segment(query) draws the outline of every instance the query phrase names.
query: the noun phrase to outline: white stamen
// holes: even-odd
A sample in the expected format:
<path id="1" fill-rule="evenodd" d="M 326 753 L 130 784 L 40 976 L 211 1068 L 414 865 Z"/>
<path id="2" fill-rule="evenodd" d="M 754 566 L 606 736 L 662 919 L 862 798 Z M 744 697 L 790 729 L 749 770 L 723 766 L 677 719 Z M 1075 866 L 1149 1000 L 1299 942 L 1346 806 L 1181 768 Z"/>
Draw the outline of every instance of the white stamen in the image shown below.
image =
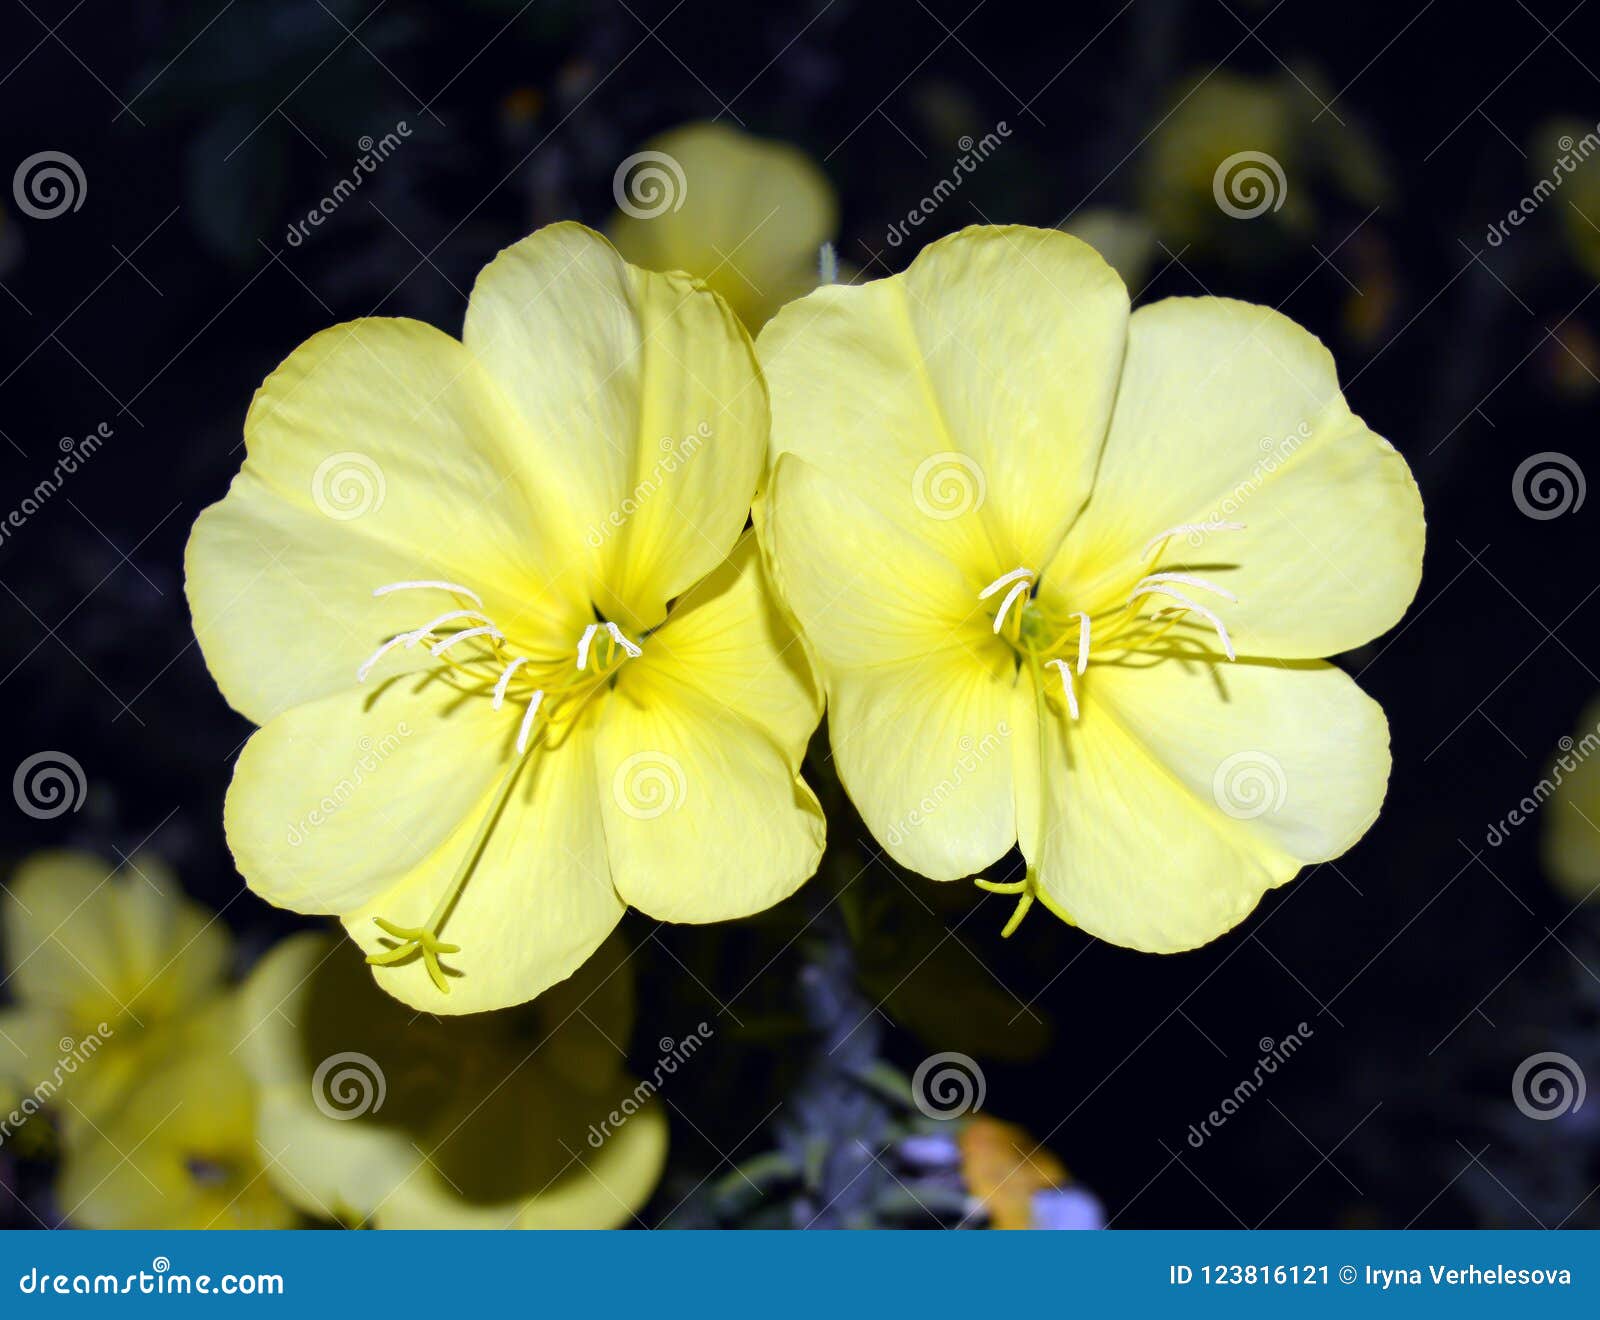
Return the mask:
<path id="1" fill-rule="evenodd" d="M 371 592 L 374 597 L 381 597 L 400 590 L 423 589 L 435 589 L 454 593 L 469 599 L 481 607 L 483 603 L 480 597 L 473 591 L 463 585 L 437 580 L 417 580 L 397 582 L 378 587 Z"/>
<path id="2" fill-rule="evenodd" d="M 1079 637 L 1077 663 L 1077 674 L 1084 674 L 1089 659 L 1091 632 L 1091 625 L 1089 615 L 1084 612 L 1076 612 L 1068 615 L 1069 620 L 1074 617 L 1079 618 Z"/>
<path id="3" fill-rule="evenodd" d="M 1220 618 L 1212 611 L 1169 587 L 1158 584 L 1138 587 L 1130 596 L 1130 602 L 1140 595 L 1164 595 L 1179 603 L 1184 609 L 1195 613 L 1208 621 L 1216 631 L 1229 660 L 1235 660 L 1236 656 L 1231 640 Z"/>
<path id="4" fill-rule="evenodd" d="M 599 623 L 590 623 L 585 629 L 580 638 L 577 648 L 577 657 L 576 666 L 580 671 L 586 668 L 590 648 L 594 638 L 600 627 Z"/>
<path id="5" fill-rule="evenodd" d="M 485 623 L 491 623 L 487 616 L 479 612 L 470 610 L 458 610 L 441 615 L 407 634 L 406 647 L 410 649 L 436 629 L 439 625 L 458 620 L 480 620 Z"/>
<path id="6" fill-rule="evenodd" d="M 503 640 L 503 636 L 493 624 L 470 628 L 456 633 L 440 641 L 430 649 L 430 654 L 436 657 L 459 642 L 477 636 L 490 636 L 497 640 Z"/>
<path id="7" fill-rule="evenodd" d="M 1071 671 L 1066 661 L 1058 658 L 1047 662 L 1045 668 L 1057 668 L 1061 675 L 1063 687 L 1070 715 L 1073 720 L 1079 719 L 1079 707 L 1075 694 Z"/>
<path id="8" fill-rule="evenodd" d="M 516 751 L 519 756 L 525 753 L 529 737 L 536 715 L 544 696 L 543 690 L 536 690 L 531 699 L 521 723 L 516 743 Z"/>
<path id="9" fill-rule="evenodd" d="M 1165 582 L 1175 582 L 1212 592 L 1231 602 L 1237 602 L 1237 596 L 1229 590 L 1198 576 L 1180 572 L 1160 572 L 1145 577 L 1138 585 L 1144 585 Z"/>
<path id="10" fill-rule="evenodd" d="M 1029 590 L 1030 583 L 1024 579 L 1014 583 L 1011 589 L 1002 601 L 994 619 L 993 632 L 998 635 L 1001 631 L 1008 611 L 1012 604 Z"/>
<path id="11" fill-rule="evenodd" d="M 382 644 L 357 670 L 357 678 L 358 684 L 364 682 L 377 662 L 390 650 L 398 645 L 410 643 L 414 638 L 414 634 L 408 632 L 399 634 Z"/>
<path id="12" fill-rule="evenodd" d="M 512 676 L 516 669 L 528 662 L 528 657 L 520 656 L 511 661 L 505 668 L 495 686 L 493 693 L 492 710 L 499 710 L 503 704 L 508 686 Z"/>
<path id="13" fill-rule="evenodd" d="M 617 624 L 607 621 L 604 626 L 606 630 L 615 643 L 621 647 L 630 657 L 637 657 L 641 655 L 643 649 L 624 636 Z"/>
<path id="14" fill-rule="evenodd" d="M 1235 522 L 1215 521 L 1181 524 L 1163 531 L 1147 542 L 1139 558 L 1144 559 L 1149 557 L 1153 548 L 1162 545 L 1174 535 L 1192 533 L 1231 530 L 1245 530 L 1245 524 Z"/>
<path id="15" fill-rule="evenodd" d="M 993 595 L 1008 583 L 1034 576 L 1032 570 L 1025 567 L 1020 567 L 1002 575 L 982 590 L 979 594 L 979 599 L 986 599 Z"/>

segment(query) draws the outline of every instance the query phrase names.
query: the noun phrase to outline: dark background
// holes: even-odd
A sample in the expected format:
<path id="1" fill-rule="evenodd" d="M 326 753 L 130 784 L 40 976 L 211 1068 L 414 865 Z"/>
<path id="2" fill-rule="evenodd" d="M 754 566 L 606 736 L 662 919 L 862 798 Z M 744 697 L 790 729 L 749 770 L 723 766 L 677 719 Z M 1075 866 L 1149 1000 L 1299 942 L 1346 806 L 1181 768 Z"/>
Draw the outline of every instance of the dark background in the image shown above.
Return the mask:
<path id="1" fill-rule="evenodd" d="M 188 527 L 239 466 L 242 416 L 255 386 L 296 344 L 330 322 L 368 314 L 419 316 L 457 333 L 473 275 L 502 246 L 556 217 L 605 222 L 615 164 L 656 131 L 715 115 L 802 146 L 821 162 L 841 197 L 840 257 L 869 276 L 904 267 L 921 243 L 983 218 L 1052 226 L 1083 207 L 1134 204 L 1142 149 L 1182 78 L 1214 68 L 1274 78 L 1314 67 L 1318 91 L 1381 156 L 1390 185 L 1378 207 L 1328 188 L 1311 228 L 1269 244 L 1159 252 L 1142 299 L 1209 290 L 1281 306 L 1332 346 L 1354 410 L 1407 455 L 1422 488 L 1430 532 L 1423 586 L 1405 625 L 1345 662 L 1390 714 L 1396 762 L 1384 816 L 1352 853 L 1271 895 L 1241 928 L 1201 952 L 1158 959 L 1095 943 L 1039 913 L 1006 945 L 997 938 L 1009 902 L 900 875 L 870 849 L 836 858 L 817 890 L 849 889 L 841 911 L 918 925 L 936 904 L 939 953 L 898 994 L 987 1004 L 1002 1022 L 1030 1001 L 1052 1034 L 1038 1058 L 985 1060 L 989 1110 L 1027 1126 L 1100 1196 L 1115 1226 L 1600 1226 L 1600 1096 L 1558 1123 L 1528 1121 L 1511 1105 L 1511 1073 L 1529 1053 L 1563 1050 L 1600 1086 L 1600 921 L 1562 898 L 1539 872 L 1537 819 L 1491 849 L 1484 833 L 1532 787 L 1596 690 L 1596 500 L 1550 521 L 1526 518 L 1512 498 L 1512 472 L 1531 453 L 1554 449 L 1595 472 L 1594 280 L 1561 237 L 1561 195 L 1497 249 L 1484 234 L 1548 168 L 1532 142 L 1550 115 L 1600 120 L 1600 50 L 1583 3 L 1497 6 L 1135 1 L 1125 6 L 918 0 L 734 3 L 305 0 L 161 3 L 0 0 L 0 179 L 36 150 L 69 152 L 88 180 L 80 210 L 31 221 L 1 192 L 11 264 L 0 276 L 0 454 L 9 509 L 52 467 L 59 441 L 109 424 L 113 437 L 0 551 L 0 695 L 6 771 L 36 749 L 64 749 L 85 767 L 90 793 L 79 812 L 46 822 L 0 812 L 0 863 L 57 844 L 160 852 L 238 934 L 246 961 L 296 921 L 243 892 L 221 834 L 221 798 L 247 725 L 224 706 L 191 639 L 180 574 Z M 747 932 L 628 929 L 643 949 L 642 1054 L 702 1015 L 721 1014 L 716 1073 L 676 1087 L 672 1188 L 751 1154 L 803 1048 L 785 1004 L 806 940 L 780 954 L 755 990 L 744 983 L 816 910 L 805 895 Z M 1012 136 L 905 246 L 889 250 L 884 231 L 949 171 L 957 136 L 1004 120 Z M 363 135 L 380 137 L 403 119 L 413 135 L 319 232 L 292 249 L 285 230 L 349 170 Z M 1262 1038 L 1280 1040 L 1306 1021 L 1312 1039 L 1201 1151 L 1184 1137 L 1254 1067 Z M 906 1029 L 914 1009 L 879 1017 L 885 1055 L 908 1072 L 939 1041 Z M 1352 284 L 1389 300 L 1376 335 L 1352 330 Z M 831 821 L 844 850 L 854 821 Z"/>

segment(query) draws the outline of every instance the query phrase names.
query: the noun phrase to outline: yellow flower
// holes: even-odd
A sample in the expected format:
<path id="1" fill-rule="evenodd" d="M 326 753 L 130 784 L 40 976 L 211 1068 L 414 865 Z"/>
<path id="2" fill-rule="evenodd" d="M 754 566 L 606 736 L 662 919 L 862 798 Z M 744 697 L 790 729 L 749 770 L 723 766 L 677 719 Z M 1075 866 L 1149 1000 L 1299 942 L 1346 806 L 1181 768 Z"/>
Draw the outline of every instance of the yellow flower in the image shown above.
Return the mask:
<path id="1" fill-rule="evenodd" d="M 1600 753 L 1600 696 L 1585 708 L 1574 737 L 1565 739 L 1546 776 L 1556 786 L 1550 796 L 1541 841 L 1542 861 L 1559 888 L 1574 903 L 1600 901 Z M 1533 806 L 1543 800 L 1535 795 Z M 1525 801 L 1521 809 L 1527 812 L 1529 804 Z"/>
<path id="2" fill-rule="evenodd" d="M 1353 845 L 1379 812 L 1390 764 L 1385 716 L 1343 672 L 1317 659 L 1365 643 L 1399 619 L 1419 583 L 1424 528 L 1418 492 L 1403 459 L 1347 409 L 1330 355 L 1313 336 L 1272 310 L 1216 298 L 1168 299 L 1129 313 L 1125 287 L 1086 244 L 1054 231 L 976 226 L 928 247 L 904 274 L 855 287 L 822 288 L 774 318 L 758 344 L 771 389 L 776 465 L 763 528 L 777 579 L 805 634 L 828 696 L 832 749 L 843 782 L 872 832 L 899 863 L 940 881 L 980 872 L 1020 843 L 1027 875 L 1001 888 L 1018 896 L 1012 927 L 1035 898 L 1088 933 L 1136 949 L 1171 952 L 1203 944 L 1240 922 L 1267 889 Z"/>
<path id="3" fill-rule="evenodd" d="M 229 843 L 246 882 L 268 901 L 301 912 L 338 914 L 388 992 L 422 1010 L 463 1014 L 523 1002 L 570 974 L 602 943 L 629 904 L 663 921 L 706 922 L 750 915 L 786 897 L 814 870 L 822 844 L 822 813 L 797 772 L 821 699 L 766 586 L 761 556 L 741 533 L 764 461 L 768 403 L 747 335 L 722 302 L 686 276 L 644 273 L 586 228 L 560 223 L 505 250 L 477 279 L 461 342 L 416 321 L 367 318 L 315 335 L 262 385 L 245 420 L 247 457 L 226 498 L 200 515 L 187 550 L 187 589 L 197 637 L 225 698 L 260 728 L 239 757 L 224 814 Z"/>
<path id="4" fill-rule="evenodd" d="M 237 998 L 231 992 L 145 1061 L 116 1104 L 69 1145 L 56 1191 L 67 1218 L 88 1228 L 191 1229 L 233 1228 L 262 1229 L 294 1227 L 299 1218 L 265 1174 L 266 1162 L 256 1144 L 256 1088 L 238 1059 Z"/>
<path id="5" fill-rule="evenodd" d="M 722 296 L 753 332 L 784 304 L 817 285 L 819 248 L 835 235 L 838 206 L 830 183 L 810 158 L 794 147 L 757 138 L 725 124 L 705 122 L 684 125 L 655 138 L 617 172 L 616 191 L 620 208 L 606 228 L 621 254 L 632 263 L 655 271 L 685 270 Z"/>
<path id="6" fill-rule="evenodd" d="M 226 930 L 214 917 L 185 899 L 174 877 L 156 858 L 140 855 L 123 868 L 81 851 L 36 852 L 21 865 L 8 887 L 4 907 L 4 951 L 15 1006 L 0 1014 L 0 1072 L 32 1110 L 48 1105 L 58 1109 L 68 1141 L 115 1101 L 152 1054 L 217 994 L 231 950 Z"/>
<path id="7" fill-rule="evenodd" d="M 376 1228 L 604 1228 L 628 1222 L 656 1186 L 666 1154 L 666 1121 L 653 1098 L 613 1130 L 594 1127 L 635 1090 L 621 1064 L 631 1027 L 632 987 L 620 942 L 613 939 L 578 974 L 525 1007 L 451 1021 L 417 1016 L 377 990 L 356 957 L 317 934 L 303 934 L 279 944 L 258 966 L 244 990 L 251 1028 L 240 1054 L 262 1086 L 261 1144 L 271 1157 L 270 1176 L 290 1200 L 310 1214 Z"/>

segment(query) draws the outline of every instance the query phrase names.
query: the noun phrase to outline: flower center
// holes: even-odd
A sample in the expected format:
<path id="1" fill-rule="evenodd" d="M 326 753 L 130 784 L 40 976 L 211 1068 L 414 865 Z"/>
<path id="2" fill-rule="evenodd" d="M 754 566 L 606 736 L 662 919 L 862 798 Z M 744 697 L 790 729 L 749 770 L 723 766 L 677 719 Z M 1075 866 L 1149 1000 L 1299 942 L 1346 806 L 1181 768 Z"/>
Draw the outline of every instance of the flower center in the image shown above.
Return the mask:
<path id="1" fill-rule="evenodd" d="M 1229 662 L 1237 657 L 1225 624 L 1214 609 L 1195 600 L 1193 595 L 1205 592 L 1231 604 L 1238 601 L 1233 592 L 1191 572 L 1160 567 L 1174 539 L 1181 536 L 1197 547 L 1208 533 L 1244 529 L 1240 523 L 1212 521 L 1180 525 L 1163 531 L 1147 542 L 1139 558 L 1140 567 L 1151 569 L 1136 580 L 1122 604 L 1092 613 L 1086 611 L 1056 612 L 1038 596 L 1039 573 L 1024 565 L 1002 574 L 977 593 L 980 601 L 996 600 L 992 631 L 1011 645 L 1020 670 L 1025 666 L 1032 677 L 1039 709 L 1039 769 L 1042 793 L 1047 802 L 1048 753 L 1044 714 L 1050 705 L 1054 684 L 1045 680 L 1046 669 L 1059 675 L 1060 700 L 1072 722 L 1081 715 L 1078 685 L 1093 660 L 1114 660 L 1144 652 L 1186 618 L 1201 620 L 1213 630 Z M 986 891 L 1016 895 L 1019 902 L 1001 935 L 1013 934 L 1038 893 L 1036 873 L 1030 866 L 1023 880 L 1001 883 L 980 878 L 975 882 Z"/>
<path id="2" fill-rule="evenodd" d="M 431 658 L 474 693 L 489 696 L 496 711 L 509 700 L 524 706 L 513 756 L 463 861 L 424 925 L 408 928 L 378 917 L 374 923 L 397 942 L 383 953 L 367 956 L 368 964 L 392 965 L 421 955 L 427 973 L 443 994 L 449 987 L 439 956 L 459 952 L 459 946 L 442 942 L 438 934 L 473 871 L 522 767 L 541 744 L 551 743 L 573 724 L 592 699 L 612 683 L 618 668 L 643 651 L 616 623 L 599 619 L 586 625 L 571 652 L 557 653 L 517 647 L 485 611 L 481 596 L 464 585 L 432 579 L 391 583 L 374 589 L 375 598 L 409 590 L 449 596 L 455 606 L 417 627 L 391 636 L 357 669 L 357 682 L 365 682 L 378 662 L 391 651 L 427 645 Z"/>

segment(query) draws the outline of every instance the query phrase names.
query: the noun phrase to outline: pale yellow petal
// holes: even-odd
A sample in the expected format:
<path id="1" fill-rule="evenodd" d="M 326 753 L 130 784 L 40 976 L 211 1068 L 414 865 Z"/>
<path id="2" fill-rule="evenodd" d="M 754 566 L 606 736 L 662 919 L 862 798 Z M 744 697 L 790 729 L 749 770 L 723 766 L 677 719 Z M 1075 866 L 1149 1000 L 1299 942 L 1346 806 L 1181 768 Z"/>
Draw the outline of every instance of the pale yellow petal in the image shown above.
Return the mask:
<path id="1" fill-rule="evenodd" d="M 588 583 L 570 571 L 566 556 L 581 535 L 530 465 L 533 447 L 520 418 L 460 342 L 417 321 L 370 319 L 332 327 L 304 343 L 261 385 L 246 420 L 246 459 L 226 498 L 200 515 L 186 552 L 186 585 L 197 638 L 209 667 L 230 704 L 258 724 L 293 705 L 352 685 L 358 666 L 387 638 L 453 609 L 453 597 L 440 592 L 402 591 L 375 600 L 373 589 L 400 581 L 443 580 L 475 591 L 502 630 L 527 639 L 567 638 L 588 619 Z"/>
<path id="2" fill-rule="evenodd" d="M 1238 596 L 1237 604 L 1203 593 L 1203 604 L 1216 605 L 1240 654 L 1312 659 L 1357 647 L 1395 624 L 1413 597 L 1420 579 L 1424 524 L 1418 490 L 1402 456 L 1351 413 L 1341 394 L 1332 357 L 1315 337 L 1272 309 L 1221 299 L 1167 299 L 1134 312 L 1117 405 L 1091 500 L 1044 577 L 1051 597 L 1067 610 L 1118 605 L 1153 566 L 1142 558 L 1148 541 L 1172 527 L 1210 523 L 1243 523 L 1243 529 L 1176 534 L 1160 558 L 1159 569 L 1198 574 Z"/>
<path id="3" fill-rule="evenodd" d="M 589 581 L 606 616 L 632 629 L 652 628 L 664 617 L 666 604 L 722 561 L 745 523 L 767 447 L 767 400 L 747 334 L 723 301 L 684 275 L 652 273 L 626 264 L 603 238 L 578 224 L 548 226 L 504 251 L 480 273 L 468 307 L 464 336 L 468 350 L 494 374 L 521 414 L 527 429 L 526 458 L 548 495 L 566 509 L 579 537 L 565 548 L 575 576 Z"/>
<path id="4" fill-rule="evenodd" d="M 786 308 L 763 329 L 758 348 L 773 396 L 773 453 L 795 452 L 856 493 L 908 532 L 939 546 L 954 562 L 989 579 L 1018 566 L 1041 569 L 1089 492 L 1115 393 L 1127 322 L 1128 296 L 1118 277 L 1086 243 L 1062 233 L 1011 226 L 970 228 L 924 248 L 906 273 L 856 286 L 829 285 Z"/>

